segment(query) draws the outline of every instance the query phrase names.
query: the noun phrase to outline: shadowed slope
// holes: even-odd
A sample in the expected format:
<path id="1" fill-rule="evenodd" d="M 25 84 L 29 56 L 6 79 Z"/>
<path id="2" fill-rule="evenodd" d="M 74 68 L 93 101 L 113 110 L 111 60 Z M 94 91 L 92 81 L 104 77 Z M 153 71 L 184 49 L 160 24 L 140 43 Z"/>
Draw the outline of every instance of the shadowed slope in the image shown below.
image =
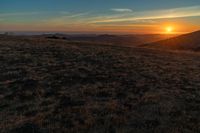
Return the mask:
<path id="1" fill-rule="evenodd" d="M 200 31 L 195 31 L 197 32 L 191 32 L 193 33 L 186 34 L 176 37 L 160 41 L 156 42 L 143 45 L 141 45 L 142 47 L 155 48 L 169 50 L 187 50 L 196 51 L 200 51 Z"/>
<path id="2" fill-rule="evenodd" d="M 104 43 L 113 45 L 128 46 L 137 46 L 142 44 L 149 43 L 153 42 L 170 38 L 175 36 L 176 35 L 171 35 L 153 34 L 135 35 L 107 35 L 109 34 L 101 35 L 71 35 L 59 34 L 55 34 L 53 35 L 42 35 L 46 37 L 46 38 L 53 39 L 61 39 L 71 41 L 89 42 L 96 43 Z"/>

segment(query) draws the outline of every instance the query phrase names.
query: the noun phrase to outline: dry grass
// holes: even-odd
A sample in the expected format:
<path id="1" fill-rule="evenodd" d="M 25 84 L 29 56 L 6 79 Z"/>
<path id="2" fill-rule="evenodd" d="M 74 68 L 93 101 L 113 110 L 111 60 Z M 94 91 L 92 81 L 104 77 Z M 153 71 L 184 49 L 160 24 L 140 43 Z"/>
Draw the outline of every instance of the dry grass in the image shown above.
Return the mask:
<path id="1" fill-rule="evenodd" d="M 1 133 L 21 133 L 30 132 L 39 133 L 85 132 L 94 133 L 141 133 L 145 132 L 166 133 L 195 133 L 200 132 L 200 119 L 199 115 L 200 109 L 200 55 L 196 54 L 161 51 L 139 48 L 131 48 L 89 44 L 73 42 L 73 43 L 57 40 L 50 40 L 38 38 L 14 37 L 1 37 L 0 42 L 0 127 Z"/>

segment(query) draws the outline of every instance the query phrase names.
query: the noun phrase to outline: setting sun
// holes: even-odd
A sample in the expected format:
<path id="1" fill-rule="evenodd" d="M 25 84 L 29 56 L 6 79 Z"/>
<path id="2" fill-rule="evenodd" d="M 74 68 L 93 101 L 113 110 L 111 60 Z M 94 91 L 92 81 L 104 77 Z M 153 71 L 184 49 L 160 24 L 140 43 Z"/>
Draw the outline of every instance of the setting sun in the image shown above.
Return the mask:
<path id="1" fill-rule="evenodd" d="M 171 34 L 173 32 L 174 28 L 172 26 L 168 26 L 167 28 L 166 26 L 166 32 L 167 34 Z"/>

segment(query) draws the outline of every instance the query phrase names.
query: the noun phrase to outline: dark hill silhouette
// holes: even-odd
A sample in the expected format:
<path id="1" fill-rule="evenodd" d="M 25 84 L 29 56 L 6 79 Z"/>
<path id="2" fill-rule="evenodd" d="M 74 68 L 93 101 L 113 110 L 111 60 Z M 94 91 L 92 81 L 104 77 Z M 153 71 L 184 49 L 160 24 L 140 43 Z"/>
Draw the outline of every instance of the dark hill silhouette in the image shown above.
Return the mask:
<path id="1" fill-rule="evenodd" d="M 164 49 L 168 50 L 166 49 L 173 50 L 185 50 L 196 51 L 200 51 L 200 30 L 198 31 L 182 35 L 168 39 L 155 42 L 142 45 L 140 46 L 144 47 L 160 49 Z"/>
<path id="2" fill-rule="evenodd" d="M 161 40 L 170 38 L 176 36 L 174 35 L 169 35 L 155 34 L 137 35 L 111 35 L 107 34 L 99 35 L 72 35 L 58 34 L 55 34 L 51 35 L 45 35 L 46 38 L 53 39 L 62 39 L 70 41 L 76 41 L 98 43 L 103 43 L 115 45 L 133 46 L 138 46 L 142 44 L 149 43 Z"/>

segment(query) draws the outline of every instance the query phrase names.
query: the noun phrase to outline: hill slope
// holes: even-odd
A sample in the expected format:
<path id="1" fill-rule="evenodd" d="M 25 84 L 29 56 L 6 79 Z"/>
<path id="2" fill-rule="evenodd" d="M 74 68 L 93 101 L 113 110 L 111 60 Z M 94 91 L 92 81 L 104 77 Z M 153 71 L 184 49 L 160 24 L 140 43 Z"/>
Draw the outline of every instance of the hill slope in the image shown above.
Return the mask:
<path id="1" fill-rule="evenodd" d="M 58 39 L 62 39 L 70 41 L 76 41 L 98 43 L 105 43 L 113 45 L 128 46 L 137 46 L 145 43 L 149 43 L 161 40 L 170 38 L 176 35 L 166 35 L 156 34 L 138 35 L 106 35 L 108 34 L 102 35 L 71 35 L 59 34 L 55 34 L 53 35 L 43 35 L 47 37 L 47 38 Z"/>
<path id="2" fill-rule="evenodd" d="M 200 31 L 198 31 L 191 33 L 182 35 L 177 37 L 172 38 L 160 41 L 146 44 L 145 45 L 141 45 L 142 47 L 146 47 L 153 48 L 163 49 L 168 50 L 166 49 L 173 50 L 185 50 L 200 51 Z"/>
<path id="3" fill-rule="evenodd" d="M 140 48 L 129 48 L 116 46 L 96 45 L 79 42 L 69 42 L 61 40 L 43 39 L 39 38 L 13 37 L 8 37 L 0 38 L 0 123 L 0 127 L 1 133 L 66 133 L 116 133 L 120 132 L 125 133 L 134 133 L 158 132 L 168 133 L 179 132 L 196 133 L 200 131 L 199 127 L 200 119 L 199 115 L 200 103 L 200 68 L 200 55 L 196 53 L 189 54 L 183 53 L 177 53 Z"/>

